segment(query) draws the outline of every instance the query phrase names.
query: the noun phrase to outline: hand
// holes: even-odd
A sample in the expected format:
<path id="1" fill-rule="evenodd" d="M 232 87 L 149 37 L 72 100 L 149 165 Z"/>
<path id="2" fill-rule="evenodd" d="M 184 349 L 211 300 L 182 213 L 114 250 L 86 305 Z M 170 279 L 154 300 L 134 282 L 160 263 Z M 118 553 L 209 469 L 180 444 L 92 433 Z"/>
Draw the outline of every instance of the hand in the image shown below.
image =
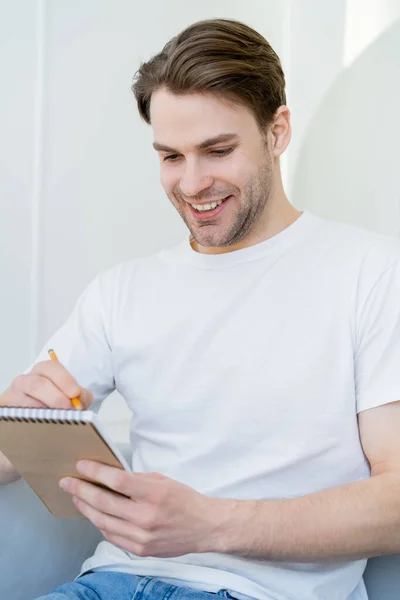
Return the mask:
<path id="1" fill-rule="evenodd" d="M 79 398 L 84 408 L 88 408 L 93 402 L 93 396 L 90 390 L 80 387 L 76 381 L 68 371 L 57 361 L 48 360 L 37 364 L 33 367 L 29 374 L 20 375 L 15 378 L 10 389 L 7 393 L 6 402 L 7 406 L 67 409 L 72 409 L 71 399 L 75 397 Z"/>
<path id="2" fill-rule="evenodd" d="M 74 478 L 66 478 L 60 481 L 61 488 L 72 494 L 75 505 L 102 533 L 107 540 L 125 550 L 139 556 L 173 557 L 195 552 L 219 552 L 219 531 L 222 524 L 226 521 L 229 510 L 236 501 L 206 497 L 188 486 L 157 473 L 131 473 L 93 461 L 78 461 L 77 470 L 84 478 L 106 486 L 107 490 L 87 481 Z"/>

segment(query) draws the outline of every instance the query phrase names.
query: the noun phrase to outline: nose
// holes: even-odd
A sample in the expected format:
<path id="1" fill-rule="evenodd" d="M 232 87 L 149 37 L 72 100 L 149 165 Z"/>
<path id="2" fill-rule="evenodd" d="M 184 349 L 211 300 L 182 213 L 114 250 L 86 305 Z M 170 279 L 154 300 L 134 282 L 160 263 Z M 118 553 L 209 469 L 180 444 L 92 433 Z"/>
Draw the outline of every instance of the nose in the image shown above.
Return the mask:
<path id="1" fill-rule="evenodd" d="M 204 190 L 210 187 L 213 182 L 213 178 L 210 174 L 205 172 L 197 161 L 187 161 L 185 167 L 182 177 L 181 177 L 179 186 L 182 193 L 187 197 L 197 196 Z"/>

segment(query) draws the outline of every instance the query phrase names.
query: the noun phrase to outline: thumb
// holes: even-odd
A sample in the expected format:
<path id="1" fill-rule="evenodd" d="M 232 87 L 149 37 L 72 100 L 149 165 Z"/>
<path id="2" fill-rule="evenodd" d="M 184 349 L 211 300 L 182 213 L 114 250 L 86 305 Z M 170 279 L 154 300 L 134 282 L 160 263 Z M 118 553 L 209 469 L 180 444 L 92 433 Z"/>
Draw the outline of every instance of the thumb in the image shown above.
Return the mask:
<path id="1" fill-rule="evenodd" d="M 82 404 L 85 409 L 89 408 L 93 403 L 94 402 L 94 398 L 92 393 L 89 389 L 81 388 L 81 392 L 79 396 L 79 398 Z"/>

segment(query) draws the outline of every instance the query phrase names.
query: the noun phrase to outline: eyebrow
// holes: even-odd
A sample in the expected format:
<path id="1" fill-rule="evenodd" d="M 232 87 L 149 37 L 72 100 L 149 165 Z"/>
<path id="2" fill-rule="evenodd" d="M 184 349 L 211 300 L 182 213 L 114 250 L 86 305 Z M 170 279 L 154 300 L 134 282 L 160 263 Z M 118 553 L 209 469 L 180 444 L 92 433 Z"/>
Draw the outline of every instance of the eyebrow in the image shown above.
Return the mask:
<path id="1" fill-rule="evenodd" d="M 216 144 L 225 142 L 230 141 L 238 140 L 239 136 L 234 133 L 224 133 L 219 135 L 212 138 L 207 139 L 200 143 L 194 146 L 196 150 L 201 150 L 206 149 Z M 179 153 L 178 151 L 172 148 L 154 141 L 153 146 L 156 151 Z"/>

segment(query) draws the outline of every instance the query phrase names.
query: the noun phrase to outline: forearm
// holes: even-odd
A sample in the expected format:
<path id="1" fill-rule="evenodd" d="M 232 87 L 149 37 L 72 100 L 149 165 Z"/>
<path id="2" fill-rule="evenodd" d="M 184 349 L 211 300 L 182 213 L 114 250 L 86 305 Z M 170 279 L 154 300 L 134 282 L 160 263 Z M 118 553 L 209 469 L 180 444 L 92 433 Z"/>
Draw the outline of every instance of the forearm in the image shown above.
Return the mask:
<path id="1" fill-rule="evenodd" d="M 385 473 L 348 485 L 328 489 L 295 499 L 262 501 L 222 500 L 220 523 L 218 527 L 219 539 L 218 547 L 213 550 L 231 554 L 267 560 L 307 562 L 365 558 L 373 556 L 400 552 L 400 475 Z"/>
<path id="2" fill-rule="evenodd" d="M 20 476 L 15 470 L 13 466 L 7 458 L 0 451 L 0 485 L 13 481 L 19 478 Z M 11 389 L 7 389 L 5 392 L 0 395 L 0 406 L 7 406 L 8 399 L 11 395 Z"/>

